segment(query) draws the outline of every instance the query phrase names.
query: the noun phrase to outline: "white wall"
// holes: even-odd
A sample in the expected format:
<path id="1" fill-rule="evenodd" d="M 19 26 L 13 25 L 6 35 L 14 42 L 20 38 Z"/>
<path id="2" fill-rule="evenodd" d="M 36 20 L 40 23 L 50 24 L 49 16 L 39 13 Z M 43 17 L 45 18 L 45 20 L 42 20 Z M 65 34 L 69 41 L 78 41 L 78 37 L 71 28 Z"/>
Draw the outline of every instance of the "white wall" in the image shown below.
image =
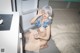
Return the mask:
<path id="1" fill-rule="evenodd" d="M 3 12 L 8 11 L 6 12 L 11 12 L 12 11 L 11 6 L 11 0 L 0 0 L 0 13 L 2 11 Z"/>

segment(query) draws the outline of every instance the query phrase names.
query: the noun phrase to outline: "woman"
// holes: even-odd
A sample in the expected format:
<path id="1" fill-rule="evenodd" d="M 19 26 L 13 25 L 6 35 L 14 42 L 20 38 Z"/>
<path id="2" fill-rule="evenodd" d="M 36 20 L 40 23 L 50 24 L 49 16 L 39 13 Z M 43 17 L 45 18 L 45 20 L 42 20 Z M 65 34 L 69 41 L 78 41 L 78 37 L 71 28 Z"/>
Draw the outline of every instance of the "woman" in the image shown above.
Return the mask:
<path id="1" fill-rule="evenodd" d="M 51 25 L 50 27 L 52 19 L 51 17 L 52 13 L 52 9 L 51 6 L 44 6 L 43 8 L 39 10 L 38 14 L 35 16 L 37 17 L 35 17 L 31 20 L 31 24 L 36 24 L 34 25 L 38 28 L 34 30 L 30 29 L 29 32 L 30 32 L 28 36 L 26 36 L 26 39 L 28 39 L 28 41 L 26 45 L 25 46 L 25 50 L 30 50 L 28 51 L 32 50 L 31 51 L 38 49 L 47 47 L 47 43 L 50 37 L 50 29 Z M 32 47 L 32 45 L 33 45 L 33 46 Z M 30 49 L 30 47 L 31 47 L 31 48 Z"/>

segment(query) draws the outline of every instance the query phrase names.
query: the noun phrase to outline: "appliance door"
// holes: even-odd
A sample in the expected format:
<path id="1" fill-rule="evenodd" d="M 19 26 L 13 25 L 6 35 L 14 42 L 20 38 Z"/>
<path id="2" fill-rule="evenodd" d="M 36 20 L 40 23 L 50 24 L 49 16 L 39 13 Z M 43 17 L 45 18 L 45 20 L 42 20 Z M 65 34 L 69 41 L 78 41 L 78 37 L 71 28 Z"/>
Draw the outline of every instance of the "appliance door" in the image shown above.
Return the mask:
<path id="1" fill-rule="evenodd" d="M 28 30 L 30 28 L 34 26 L 30 24 L 30 20 L 36 15 L 37 11 L 37 6 L 38 0 L 17 0 L 17 10 L 20 14 L 21 15 L 21 19 L 22 23 L 21 21 L 22 25 L 23 26 L 21 26 L 24 32 Z"/>

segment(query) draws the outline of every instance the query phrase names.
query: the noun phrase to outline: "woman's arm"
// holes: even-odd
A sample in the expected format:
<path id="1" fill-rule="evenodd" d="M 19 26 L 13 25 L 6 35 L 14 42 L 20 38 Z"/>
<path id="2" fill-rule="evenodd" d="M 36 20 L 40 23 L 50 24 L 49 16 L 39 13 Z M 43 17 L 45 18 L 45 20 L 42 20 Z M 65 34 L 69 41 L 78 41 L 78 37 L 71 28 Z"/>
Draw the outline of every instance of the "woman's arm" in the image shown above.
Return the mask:
<path id="1" fill-rule="evenodd" d="M 36 17 L 32 18 L 30 22 L 31 24 L 35 23 L 36 19 L 40 16 L 37 15 Z"/>
<path id="2" fill-rule="evenodd" d="M 32 19 L 31 20 L 31 24 L 35 23 L 36 19 L 40 16 L 42 15 L 42 14 L 41 10 L 39 10 L 37 15 Z"/>
<path id="3" fill-rule="evenodd" d="M 45 30 L 46 35 L 44 37 L 40 35 L 39 38 L 40 39 L 45 40 L 49 40 L 50 36 L 50 33 L 51 29 L 50 31 L 50 26 L 49 24 L 46 28 L 46 32 Z"/>

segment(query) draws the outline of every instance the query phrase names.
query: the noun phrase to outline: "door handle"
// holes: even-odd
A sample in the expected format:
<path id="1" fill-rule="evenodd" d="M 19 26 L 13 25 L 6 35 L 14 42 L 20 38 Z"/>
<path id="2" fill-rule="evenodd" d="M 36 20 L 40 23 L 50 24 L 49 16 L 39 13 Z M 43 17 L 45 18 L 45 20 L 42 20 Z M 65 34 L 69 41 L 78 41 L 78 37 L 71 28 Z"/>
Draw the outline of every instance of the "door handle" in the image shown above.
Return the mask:
<path id="1" fill-rule="evenodd" d="M 3 24 L 3 20 L 1 16 L 0 19 L 0 25 Z"/>

